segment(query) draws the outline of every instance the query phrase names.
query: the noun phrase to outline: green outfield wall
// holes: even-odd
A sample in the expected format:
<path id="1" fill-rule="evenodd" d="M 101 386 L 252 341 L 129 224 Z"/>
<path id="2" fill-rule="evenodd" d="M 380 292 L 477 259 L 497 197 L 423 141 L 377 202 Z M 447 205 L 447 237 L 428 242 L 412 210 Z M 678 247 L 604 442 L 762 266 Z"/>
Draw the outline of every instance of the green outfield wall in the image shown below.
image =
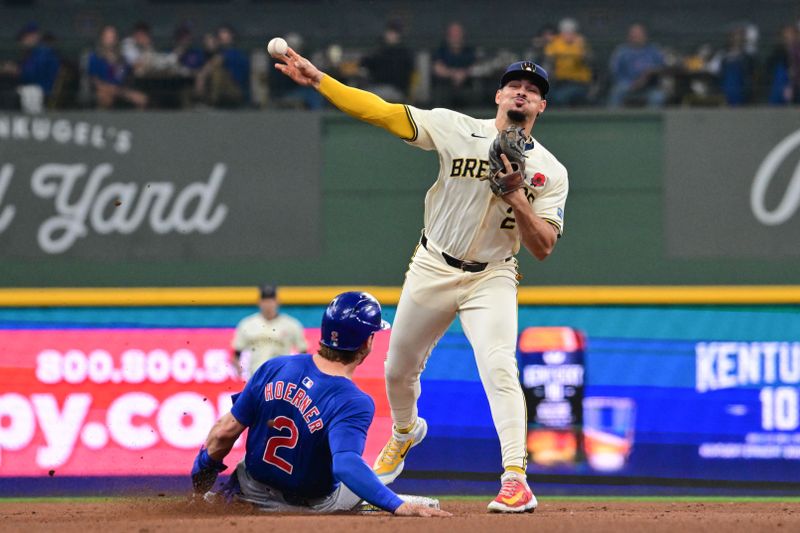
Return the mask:
<path id="1" fill-rule="evenodd" d="M 68 286 L 245 286 L 269 280 L 285 285 L 400 285 L 422 225 L 424 194 L 438 172 L 437 155 L 410 147 L 382 131 L 333 112 L 326 114 L 240 114 L 92 114 L 60 115 L 71 129 L 72 140 L 60 139 L 52 123 L 50 133 L 20 138 L 12 115 L 0 118 L 0 287 Z M 551 112 L 543 115 L 534 135 L 566 165 L 571 176 L 564 235 L 550 258 L 540 264 L 524 252 L 519 255 L 523 285 L 727 285 L 798 284 L 799 280 L 800 224 L 792 183 L 799 152 L 787 139 L 800 123 L 800 111 L 646 112 Z M 200 200 L 187 201 L 184 219 L 196 222 L 182 228 L 177 221 L 172 229 L 152 223 L 152 208 L 139 226 L 127 233 L 100 224 L 113 219 L 115 202 L 97 207 L 98 227 L 88 226 L 69 249 L 53 253 L 35 245 L 46 223 L 57 215 L 57 193 L 41 175 L 36 187 L 31 176 L 45 164 L 85 163 L 89 169 L 110 162 L 116 165 L 115 185 L 138 183 L 137 195 L 152 181 L 173 182 L 175 195 L 194 186 Z M 753 181 L 774 146 L 784 145 L 763 199 L 762 211 L 786 214 L 778 225 L 762 224 L 750 211 Z M 699 212 L 710 218 L 731 221 L 730 233 L 745 232 L 751 245 L 741 255 L 729 243 L 717 251 L 714 232 L 704 233 L 690 217 Z M 704 187 L 704 178 L 718 166 L 730 177 L 731 191 L 742 191 L 719 203 L 716 189 Z M 753 147 L 734 138 L 714 142 L 733 125 L 767 140 Z M 133 148 L 122 154 L 118 131 L 130 130 Z M 758 250 L 759 232 L 770 232 L 770 246 Z M 320 135 L 305 137 L 297 127 L 298 119 Z M 76 205 L 82 177 L 65 201 Z M 61 209 L 57 223 L 69 227 L 70 211 Z M 279 126 L 282 121 L 294 121 L 288 136 Z M 722 165 L 736 151 L 736 167 Z M 182 168 L 193 168 L 191 176 L 182 176 Z M 685 210 L 682 201 L 688 197 L 694 200 Z M 197 203 L 207 201 L 201 217 Z M 294 160 L 304 172 L 291 171 Z M 228 172 L 214 183 L 215 172 Z M 79 133 L 89 140 L 78 144 Z M 306 175 L 319 167 L 319 176 Z"/>

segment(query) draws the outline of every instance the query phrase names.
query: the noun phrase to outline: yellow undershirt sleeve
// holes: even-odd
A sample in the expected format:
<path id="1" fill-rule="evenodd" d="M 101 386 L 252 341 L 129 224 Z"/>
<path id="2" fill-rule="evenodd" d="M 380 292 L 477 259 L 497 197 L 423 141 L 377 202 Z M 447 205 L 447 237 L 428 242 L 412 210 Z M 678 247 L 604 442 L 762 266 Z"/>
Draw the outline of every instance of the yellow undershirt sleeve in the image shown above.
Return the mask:
<path id="1" fill-rule="evenodd" d="M 401 104 L 389 103 L 372 93 L 344 85 L 328 75 L 324 75 L 319 86 L 319 92 L 336 107 L 347 114 L 355 118 L 380 127 L 405 140 L 416 140 L 416 129 L 406 105 Z"/>

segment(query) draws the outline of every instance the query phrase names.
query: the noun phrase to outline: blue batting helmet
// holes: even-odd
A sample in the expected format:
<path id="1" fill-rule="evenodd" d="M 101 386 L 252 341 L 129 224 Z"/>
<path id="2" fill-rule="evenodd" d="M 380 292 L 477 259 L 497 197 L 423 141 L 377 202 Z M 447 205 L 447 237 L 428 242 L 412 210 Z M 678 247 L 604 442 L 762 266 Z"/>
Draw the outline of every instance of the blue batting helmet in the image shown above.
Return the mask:
<path id="1" fill-rule="evenodd" d="M 333 349 L 345 351 L 356 351 L 374 332 L 390 328 L 388 322 L 382 320 L 381 307 L 378 301 L 371 295 L 365 292 L 347 292 L 337 295 L 328 306 L 323 316 L 321 327 L 321 344 Z"/>

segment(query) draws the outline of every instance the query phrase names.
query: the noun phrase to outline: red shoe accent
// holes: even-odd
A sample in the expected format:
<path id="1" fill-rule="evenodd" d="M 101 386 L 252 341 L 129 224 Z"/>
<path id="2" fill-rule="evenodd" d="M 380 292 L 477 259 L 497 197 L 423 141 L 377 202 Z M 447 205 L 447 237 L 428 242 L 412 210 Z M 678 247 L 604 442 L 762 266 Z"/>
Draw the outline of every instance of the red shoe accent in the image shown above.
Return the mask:
<path id="1" fill-rule="evenodd" d="M 538 504 L 537 500 L 528 486 L 516 476 L 505 476 L 498 496 L 487 506 L 490 512 L 505 512 L 509 513 L 518 512 L 532 512 Z"/>

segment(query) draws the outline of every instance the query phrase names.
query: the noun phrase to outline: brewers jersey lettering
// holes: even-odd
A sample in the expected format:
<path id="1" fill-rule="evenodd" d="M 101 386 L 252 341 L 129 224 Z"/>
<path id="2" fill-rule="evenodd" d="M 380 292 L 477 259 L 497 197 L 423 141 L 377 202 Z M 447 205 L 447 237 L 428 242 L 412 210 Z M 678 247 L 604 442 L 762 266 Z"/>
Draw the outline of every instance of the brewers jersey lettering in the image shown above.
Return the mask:
<path id="1" fill-rule="evenodd" d="M 302 325 L 296 319 L 284 314 L 278 314 L 273 320 L 268 320 L 260 313 L 256 313 L 241 320 L 237 326 L 232 344 L 233 349 L 240 352 L 249 351 L 248 375 L 252 376 L 261 364 L 276 356 L 292 353 L 295 349 L 301 353 L 307 351 L 307 346 Z"/>
<path id="2" fill-rule="evenodd" d="M 426 150 L 437 150 L 440 160 L 440 170 L 436 181 L 427 193 L 425 201 L 425 235 L 447 253 L 461 260 L 487 262 L 503 260 L 517 253 L 520 247 L 520 240 L 511 208 L 499 198 L 492 194 L 486 182 L 479 179 L 488 175 L 489 167 L 488 156 L 489 148 L 497 133 L 494 119 L 480 120 L 446 109 L 423 110 L 407 106 L 416 134 L 408 143 Z M 564 166 L 543 146 L 531 138 L 526 146 L 525 191 L 535 214 L 552 224 L 561 236 L 564 224 L 564 211 L 568 188 L 567 172 Z"/>

